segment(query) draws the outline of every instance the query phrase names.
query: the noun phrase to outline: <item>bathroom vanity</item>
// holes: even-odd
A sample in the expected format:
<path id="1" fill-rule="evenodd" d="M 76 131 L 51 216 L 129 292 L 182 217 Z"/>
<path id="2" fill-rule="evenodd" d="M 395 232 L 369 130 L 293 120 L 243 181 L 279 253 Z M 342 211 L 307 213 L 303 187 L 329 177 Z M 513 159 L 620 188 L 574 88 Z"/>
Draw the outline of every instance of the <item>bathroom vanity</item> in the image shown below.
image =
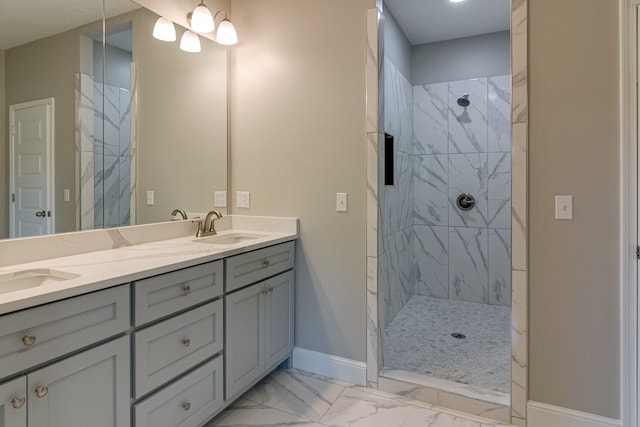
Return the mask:
<path id="1" fill-rule="evenodd" d="M 230 229 L 243 221 L 239 219 L 207 242 L 188 236 L 8 266 L 0 267 L 0 424 L 19 427 L 31 426 L 200 426 L 289 357 L 293 347 L 294 262 L 297 219 L 283 228 L 264 221 L 267 231 Z M 100 280 L 91 275 L 112 271 Z M 64 272 L 69 279 L 50 278 Z M 3 283 L 13 288 L 3 294 Z M 126 229 L 117 233 L 126 240 Z"/>

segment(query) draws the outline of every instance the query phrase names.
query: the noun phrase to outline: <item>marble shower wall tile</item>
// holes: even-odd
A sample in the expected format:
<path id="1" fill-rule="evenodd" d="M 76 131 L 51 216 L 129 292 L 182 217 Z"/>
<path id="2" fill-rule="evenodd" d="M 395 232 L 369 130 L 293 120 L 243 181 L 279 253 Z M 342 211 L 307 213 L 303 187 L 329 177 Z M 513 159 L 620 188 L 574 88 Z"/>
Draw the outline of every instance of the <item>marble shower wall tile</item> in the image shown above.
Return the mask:
<path id="1" fill-rule="evenodd" d="M 445 298 L 449 298 L 449 244 L 448 227 L 442 227 L 422 226 L 414 225 L 415 239 L 415 277 L 414 294 L 419 295 Z"/>
<path id="2" fill-rule="evenodd" d="M 378 380 L 378 360 L 383 360 L 379 358 L 379 344 L 380 342 L 378 328 L 379 321 L 378 286 L 378 258 L 369 256 L 367 259 L 367 295 L 366 299 L 367 313 L 367 353 L 366 357 L 367 361 L 367 382 L 370 383 Z"/>
<path id="3" fill-rule="evenodd" d="M 104 85 L 104 151 L 106 155 L 111 155 L 115 156 L 120 154 L 119 144 L 120 138 L 120 97 L 119 88 L 107 85 Z"/>
<path id="4" fill-rule="evenodd" d="M 488 181 L 488 158 L 486 153 L 470 153 L 466 154 L 449 154 L 449 176 L 448 180 L 449 190 L 449 225 L 457 227 L 487 227 L 488 205 L 488 191 L 487 187 Z M 476 204 L 470 211 L 463 211 L 458 208 L 456 204 L 457 197 L 463 193 L 469 193 L 475 198 Z"/>
<path id="5" fill-rule="evenodd" d="M 117 156 L 104 155 L 104 227 L 114 227 L 120 225 L 120 158 Z"/>
<path id="6" fill-rule="evenodd" d="M 437 225 L 444 226 L 448 225 L 449 198 L 448 193 L 448 156 L 446 155 L 428 155 L 414 156 L 415 161 L 413 166 L 414 170 L 414 214 L 413 225 Z"/>
<path id="7" fill-rule="evenodd" d="M 510 119 L 511 115 L 511 78 L 508 74 L 504 76 L 488 77 L 488 102 L 487 106 L 488 128 L 488 152 L 511 152 L 511 123 Z"/>
<path id="8" fill-rule="evenodd" d="M 79 79 L 78 83 L 77 118 L 78 134 L 80 151 L 90 152 L 94 152 L 94 87 L 93 78 L 89 75 L 80 72 L 77 76 Z"/>
<path id="9" fill-rule="evenodd" d="M 81 169 L 80 184 L 81 189 L 80 216 L 80 230 L 89 230 L 95 228 L 94 204 L 95 196 L 94 181 L 95 177 L 94 173 L 94 157 L 93 152 L 80 152 L 80 165 Z"/>
<path id="10" fill-rule="evenodd" d="M 487 78 L 450 82 L 448 86 L 449 98 L 448 134 L 449 138 L 448 145 L 449 153 L 483 153 L 488 151 L 487 136 Z M 456 101 L 466 93 L 469 94 L 470 105 L 466 107 L 460 107 Z"/>
<path id="11" fill-rule="evenodd" d="M 366 64 L 365 68 L 366 74 L 366 112 L 367 116 L 366 123 L 367 133 L 379 133 L 378 122 L 379 94 L 383 94 L 378 89 L 379 82 L 378 77 L 378 59 L 379 55 L 378 34 L 378 21 L 379 10 L 370 8 L 367 12 L 367 17 Z"/>
<path id="12" fill-rule="evenodd" d="M 413 294 L 413 278 L 414 238 L 412 228 L 408 228 L 384 239 L 385 252 L 384 256 L 385 262 L 384 278 L 385 288 L 385 327 L 389 324 L 410 298 Z"/>
<path id="13" fill-rule="evenodd" d="M 511 306 L 511 251 L 510 230 L 488 229 L 488 263 L 489 285 L 489 303 L 494 305 Z"/>
<path id="14" fill-rule="evenodd" d="M 480 303 L 488 303 L 488 230 L 484 228 L 449 227 L 449 298 Z"/>
<path id="15" fill-rule="evenodd" d="M 488 224 L 489 228 L 498 228 L 507 229 L 511 228 L 511 155 L 508 153 L 488 153 Z"/>
<path id="16" fill-rule="evenodd" d="M 392 62 L 385 58 L 385 69 L 384 74 L 385 84 L 384 107 L 385 111 L 384 118 L 385 132 L 394 136 L 395 148 L 399 151 L 410 154 L 413 153 L 412 145 L 413 137 L 413 87 L 404 75 L 394 66 Z"/>
<path id="17" fill-rule="evenodd" d="M 93 207 L 94 223 L 95 228 L 103 228 L 104 224 L 103 208 L 104 204 L 104 196 L 103 187 L 104 176 L 103 172 L 104 168 L 104 157 L 102 153 L 94 153 L 93 157 L 94 159 L 94 200 L 93 198 L 94 205 Z"/>
<path id="18" fill-rule="evenodd" d="M 419 86 L 414 86 L 414 106 L 413 113 L 414 123 L 413 148 L 415 154 L 444 154 L 448 153 L 448 120 L 449 115 L 448 104 L 448 82 Z"/>
<path id="19" fill-rule="evenodd" d="M 119 117 L 118 127 L 119 133 L 119 149 L 118 154 L 119 156 L 130 157 L 131 139 L 131 113 L 130 109 L 131 105 L 130 98 L 130 91 L 126 89 L 118 88 L 118 97 L 119 105 L 118 109 Z"/>
<path id="20" fill-rule="evenodd" d="M 387 237 L 404 229 L 411 226 L 413 222 L 414 209 L 413 178 L 413 161 L 412 156 L 403 152 L 396 151 L 395 154 L 395 166 L 394 170 L 395 180 L 395 185 L 386 185 L 383 190 L 384 196 L 383 203 L 384 207 L 383 216 L 383 237 Z"/>
<path id="21" fill-rule="evenodd" d="M 131 191 L 130 181 L 131 175 L 131 158 L 127 156 L 119 157 L 119 209 L 118 222 L 120 226 L 130 225 L 130 213 Z"/>

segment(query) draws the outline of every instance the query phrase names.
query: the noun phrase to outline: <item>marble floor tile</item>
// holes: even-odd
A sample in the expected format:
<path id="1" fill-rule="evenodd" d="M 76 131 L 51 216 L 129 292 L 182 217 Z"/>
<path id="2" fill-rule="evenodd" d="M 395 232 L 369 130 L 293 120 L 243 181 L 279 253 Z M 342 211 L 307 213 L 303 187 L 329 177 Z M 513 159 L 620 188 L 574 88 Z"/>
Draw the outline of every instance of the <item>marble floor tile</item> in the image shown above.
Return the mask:
<path id="1" fill-rule="evenodd" d="M 278 370 L 243 396 L 245 399 L 263 404 L 267 404 L 271 407 L 304 417 L 317 422 L 321 418 L 340 395 L 345 387 L 340 385 L 309 376 L 303 375 L 297 372 L 288 370 Z"/>
<path id="2" fill-rule="evenodd" d="M 422 402 L 413 401 L 405 397 L 355 385 L 294 369 L 281 369 L 274 372 L 204 426 L 206 427 L 259 426 L 272 427 L 283 426 L 340 427 L 344 426 L 389 427 L 399 426 L 452 427 L 510 427 L 503 424 L 491 422 L 485 419 L 431 406 Z M 330 404 L 319 422 L 308 418 L 309 408 L 323 406 L 320 401 Z M 300 398 L 307 403 L 301 405 L 292 405 L 283 410 L 276 407 L 293 398 Z"/>

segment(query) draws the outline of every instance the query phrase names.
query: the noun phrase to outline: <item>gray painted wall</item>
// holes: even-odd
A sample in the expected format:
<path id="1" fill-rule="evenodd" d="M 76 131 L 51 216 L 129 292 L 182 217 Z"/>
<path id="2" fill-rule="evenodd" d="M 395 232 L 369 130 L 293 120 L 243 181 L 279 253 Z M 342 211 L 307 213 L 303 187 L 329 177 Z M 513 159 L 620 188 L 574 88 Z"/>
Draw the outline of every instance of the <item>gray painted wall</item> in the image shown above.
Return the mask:
<path id="1" fill-rule="evenodd" d="M 8 119 L 8 115 L 5 104 L 5 54 L 3 50 L 0 50 L 0 172 L 0 200 L 0 213 L 6 213 L 6 215 L 0 215 L 0 239 L 8 236 L 8 223 L 9 219 L 7 202 L 8 198 L 9 172 L 9 160 L 8 133 L 6 130 L 6 124 Z"/>
<path id="2" fill-rule="evenodd" d="M 126 89 L 130 89 L 130 66 L 132 59 L 132 53 L 113 46 L 105 45 L 106 69 L 102 69 L 104 61 L 102 47 L 102 42 L 94 41 L 93 47 L 94 63 L 93 69 L 94 73 L 94 80 L 97 82 L 103 82 L 103 70 L 107 77 L 105 84 Z"/>
<path id="3" fill-rule="evenodd" d="M 413 85 L 421 85 L 434 83 L 510 74 L 510 31 L 503 31 L 484 35 L 419 45 L 413 47 L 411 70 L 412 81 Z"/>
<path id="4" fill-rule="evenodd" d="M 384 56 L 403 74 L 405 78 L 411 82 L 412 50 L 412 46 L 408 40 L 389 9 L 385 9 L 384 14 L 384 28 L 383 32 L 384 38 Z"/>

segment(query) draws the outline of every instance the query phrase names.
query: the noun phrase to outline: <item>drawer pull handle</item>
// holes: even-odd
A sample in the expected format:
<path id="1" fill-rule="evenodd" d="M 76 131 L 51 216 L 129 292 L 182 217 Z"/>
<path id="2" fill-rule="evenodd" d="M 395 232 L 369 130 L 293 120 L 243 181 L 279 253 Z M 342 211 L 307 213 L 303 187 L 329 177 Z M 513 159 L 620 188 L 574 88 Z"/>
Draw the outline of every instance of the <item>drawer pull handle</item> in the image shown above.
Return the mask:
<path id="1" fill-rule="evenodd" d="M 270 293 L 273 293 L 274 288 L 272 287 L 268 289 L 269 294 Z"/>
<path id="2" fill-rule="evenodd" d="M 189 294 L 191 290 L 190 286 L 186 285 L 185 286 L 181 286 L 183 287 L 181 288 L 183 292 L 183 293 L 185 296 Z"/>
<path id="3" fill-rule="evenodd" d="M 268 293 L 268 289 L 264 289 L 260 292 L 265 295 Z"/>
<path id="4" fill-rule="evenodd" d="M 181 405 L 184 410 L 187 411 L 189 410 L 191 406 L 189 402 L 183 402 L 185 403 L 181 403 L 183 404 Z"/>
<path id="5" fill-rule="evenodd" d="M 39 386 L 35 388 L 35 393 L 38 398 L 42 398 L 47 395 L 48 391 L 48 387 L 44 386 Z"/>
<path id="6" fill-rule="evenodd" d="M 18 409 L 22 407 L 25 403 L 25 401 L 26 401 L 24 397 L 14 397 L 11 401 L 13 408 Z"/>
<path id="7" fill-rule="evenodd" d="M 190 339 L 186 338 L 182 340 L 182 344 L 186 347 L 189 347 L 190 345 Z"/>
<path id="8" fill-rule="evenodd" d="M 32 335 L 27 335 L 22 338 L 24 345 L 28 347 L 33 345 L 36 341 L 36 337 Z"/>
<path id="9" fill-rule="evenodd" d="M 263 264 L 262 262 L 264 268 L 268 268 L 270 264 L 270 261 L 267 259 L 263 260 Z"/>

